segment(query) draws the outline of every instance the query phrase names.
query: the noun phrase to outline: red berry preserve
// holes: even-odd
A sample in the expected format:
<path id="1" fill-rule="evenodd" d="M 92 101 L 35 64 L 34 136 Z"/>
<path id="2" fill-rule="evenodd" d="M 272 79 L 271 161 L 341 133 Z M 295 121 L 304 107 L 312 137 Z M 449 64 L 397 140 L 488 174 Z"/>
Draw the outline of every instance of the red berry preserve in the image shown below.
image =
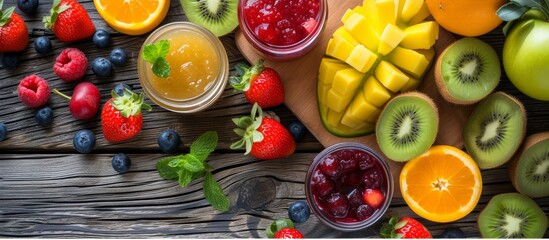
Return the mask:
<path id="1" fill-rule="evenodd" d="M 257 37 L 268 44 L 277 45 L 291 45 L 299 42 L 305 38 L 314 31 L 317 26 L 321 0 L 248 0 L 244 6 L 245 20 L 250 30 L 254 32 Z"/>

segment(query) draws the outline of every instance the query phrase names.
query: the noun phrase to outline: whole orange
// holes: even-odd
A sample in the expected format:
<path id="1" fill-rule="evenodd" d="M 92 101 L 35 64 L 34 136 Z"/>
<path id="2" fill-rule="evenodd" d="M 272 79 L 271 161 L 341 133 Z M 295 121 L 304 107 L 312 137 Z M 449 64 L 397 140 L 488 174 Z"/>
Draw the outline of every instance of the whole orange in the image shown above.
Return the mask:
<path id="1" fill-rule="evenodd" d="M 431 14 L 440 25 L 447 30 L 456 34 L 473 37 L 482 35 L 489 32 L 499 26 L 503 21 L 496 15 L 496 11 L 509 0 L 426 0 L 426 3 Z"/>

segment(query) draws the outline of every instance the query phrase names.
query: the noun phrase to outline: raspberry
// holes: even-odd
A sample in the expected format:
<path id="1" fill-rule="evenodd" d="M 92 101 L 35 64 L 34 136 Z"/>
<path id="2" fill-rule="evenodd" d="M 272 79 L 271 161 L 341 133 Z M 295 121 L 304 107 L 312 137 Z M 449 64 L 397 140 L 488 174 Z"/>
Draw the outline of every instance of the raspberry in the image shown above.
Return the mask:
<path id="1" fill-rule="evenodd" d="M 48 100 L 50 96 L 50 88 L 46 80 L 42 78 L 35 75 L 31 75 L 24 78 L 19 84 L 17 89 L 18 95 L 21 100 L 23 104 L 31 108 L 37 108 L 45 105 Z"/>
<path id="2" fill-rule="evenodd" d="M 84 53 L 79 50 L 75 48 L 65 48 L 56 59 L 53 69 L 58 76 L 64 81 L 69 82 L 77 80 L 83 77 L 86 71 L 87 67 L 88 61 Z"/>

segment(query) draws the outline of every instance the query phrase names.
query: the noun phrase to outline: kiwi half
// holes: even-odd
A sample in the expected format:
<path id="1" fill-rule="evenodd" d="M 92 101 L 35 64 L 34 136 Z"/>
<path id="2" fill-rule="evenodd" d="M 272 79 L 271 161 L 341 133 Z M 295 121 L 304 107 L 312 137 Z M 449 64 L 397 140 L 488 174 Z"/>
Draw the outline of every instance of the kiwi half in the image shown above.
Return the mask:
<path id="1" fill-rule="evenodd" d="M 237 9 L 239 0 L 180 0 L 181 5 L 185 14 L 190 22 L 200 25 L 211 31 L 215 36 L 219 37 L 227 34 L 233 31 L 238 25 L 238 18 Z"/>
<path id="2" fill-rule="evenodd" d="M 485 169 L 494 168 L 508 162 L 518 149 L 523 141 L 526 129 L 526 116 L 524 106 L 518 100 L 511 96 L 502 92 L 496 92 L 483 99 L 475 108 L 465 125 L 463 132 L 464 144 L 467 151 L 473 158 L 481 169 Z"/>
<path id="3" fill-rule="evenodd" d="M 533 198 L 545 197 L 549 196 L 549 132 L 543 132 L 527 137 L 522 148 L 513 158 L 510 165 L 510 174 L 512 182 L 516 190 L 523 194 Z"/>
<path id="4" fill-rule="evenodd" d="M 519 193 L 505 193 L 494 196 L 480 213 L 478 219 L 478 224 L 480 232 L 483 238 L 542 238 L 547 228 L 548 220 L 544 212 L 533 200 L 526 196 Z"/>
<path id="5" fill-rule="evenodd" d="M 377 142 L 382 152 L 389 158 L 395 161 L 403 162 L 418 156 L 428 150 L 434 143 L 438 130 L 439 117 L 437 108 L 433 100 L 423 93 L 415 92 L 407 92 L 396 96 L 387 103 L 379 117 L 376 126 L 376 134 Z"/>
<path id="6" fill-rule="evenodd" d="M 495 50 L 489 45 L 483 41 L 476 38 L 468 37 L 456 41 L 445 49 L 438 58 L 436 64 L 434 73 L 436 85 L 444 99 L 450 102 L 458 104 L 472 104 L 479 101 L 491 93 L 499 83 L 501 75 L 501 69 L 499 59 Z"/>

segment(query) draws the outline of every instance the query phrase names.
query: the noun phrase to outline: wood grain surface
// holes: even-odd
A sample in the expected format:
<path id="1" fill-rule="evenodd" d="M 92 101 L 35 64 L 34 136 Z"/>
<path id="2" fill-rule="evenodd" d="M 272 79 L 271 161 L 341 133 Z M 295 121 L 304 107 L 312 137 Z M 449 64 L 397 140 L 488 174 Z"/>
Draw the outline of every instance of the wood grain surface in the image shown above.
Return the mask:
<path id="1" fill-rule="evenodd" d="M 328 1 L 329 13 L 325 29 L 317 46 L 304 56 L 288 61 L 266 61 L 264 65 L 277 69 L 281 76 L 285 90 L 285 104 L 304 124 L 310 131 L 325 147 L 342 142 L 360 142 L 374 149 L 383 155 L 376 140 L 375 133 L 360 137 L 348 138 L 337 137 L 325 129 L 321 121 L 319 113 L 316 92 L 319 66 L 321 58 L 325 55 L 326 46 L 333 33 L 338 27 L 342 26 L 341 19 L 346 10 L 362 4 L 362 0 L 348 0 L 344 1 Z M 438 132 L 435 144 L 451 145 L 459 148 L 463 148 L 462 130 L 467 118 L 472 110 L 472 106 L 457 105 L 445 101 L 439 93 L 434 80 L 433 68 L 431 68 L 417 90 L 426 94 L 434 100 L 439 112 L 439 129 L 445 129 Z M 242 54 L 248 61 L 253 63 L 262 57 L 245 38 L 239 30 L 236 34 L 236 43 Z M 435 45 L 435 53 L 440 53 L 449 45 L 455 41 L 454 35 L 441 28 L 439 38 Z M 392 161 L 383 156 L 389 164 L 394 179 L 398 179 L 403 163 Z M 395 197 L 401 197 L 398 185 L 395 190 Z"/>
<path id="2" fill-rule="evenodd" d="M 115 67 L 115 75 L 109 78 L 97 78 L 89 67 L 83 80 L 96 84 L 100 90 L 103 104 L 108 98 L 110 90 L 118 83 L 125 82 L 141 92 L 135 65 L 138 51 L 146 36 L 126 36 L 113 31 L 98 15 L 91 0 L 81 0 L 97 27 L 111 32 L 111 45 L 104 49 L 96 48 L 90 40 L 70 44 L 59 42 L 52 33 L 43 29 L 41 18 L 48 13 L 52 1 L 41 1 L 36 15 L 21 14 L 26 21 L 31 41 L 20 57 L 20 68 L 9 70 L 0 65 L 0 122 L 4 122 L 9 130 L 8 138 L 0 143 L 0 238 L 114 238 L 264 238 L 266 229 L 274 219 L 286 218 L 289 203 L 304 199 L 304 177 L 311 161 L 324 147 L 309 130 L 303 140 L 298 141 L 296 153 L 288 158 L 262 162 L 244 155 L 242 151 L 229 149 L 229 145 L 238 139 L 230 118 L 248 114 L 251 107 L 241 93 L 234 92 L 228 85 L 219 101 L 206 111 L 194 114 L 178 114 L 164 110 L 151 102 L 153 111 L 144 115 L 144 128 L 136 137 L 126 142 L 114 144 L 107 143 L 101 133 L 99 116 L 87 121 L 78 121 L 69 114 L 67 101 L 58 96 L 52 96 L 48 104 L 54 111 L 54 121 L 51 126 L 41 127 L 34 122 L 34 110 L 24 107 L 17 96 L 16 87 L 21 79 L 30 74 L 37 74 L 45 78 L 51 86 L 67 93 L 71 92 L 76 83 L 64 83 L 52 72 L 52 62 L 65 47 L 76 47 L 82 50 L 90 60 L 100 56 L 107 56 L 114 47 L 122 47 L 130 53 L 130 60 L 127 65 Z M 205 131 L 214 130 L 219 133 L 219 146 L 209 160 L 214 169 L 213 174 L 231 200 L 232 208 L 226 213 L 215 211 L 203 197 L 200 179 L 193 182 L 183 190 L 175 182 L 162 180 L 155 169 L 156 162 L 163 157 L 171 156 L 160 151 L 156 142 L 159 133 L 166 129 L 174 129 L 182 136 L 183 144 L 176 154 L 188 152 L 191 142 Z M 493 195 L 515 191 L 509 180 L 507 165 L 495 169 L 482 171 L 484 186 L 482 196 L 475 210 L 464 218 L 451 223 L 439 224 L 419 218 L 435 236 L 448 227 L 460 227 L 468 237 L 479 238 L 480 234 L 476 225 L 476 217 Z M 549 103 L 534 100 L 522 94 L 504 77 L 497 89 L 513 95 L 523 102 L 528 112 L 527 135 L 549 130 Z M 295 226 L 310 238 L 376 238 L 379 225 L 360 231 L 349 233 L 338 232 L 320 223 L 313 214 L 307 222 Z M 79 154 L 72 148 L 72 136 L 79 129 L 91 129 L 97 136 L 97 146 L 91 154 Z M 117 174 L 111 167 L 112 156 L 119 152 L 126 153 L 132 160 L 132 167 L 127 174 Z M 236 46 L 235 33 L 221 38 L 228 53 L 231 66 L 245 59 Z M 400 198 L 394 198 L 386 215 L 416 216 Z M 34 40 L 44 34 L 53 42 L 53 51 L 44 55 L 37 54 L 33 47 Z M 504 39 L 500 28 L 480 38 L 493 46 L 500 55 Z M 162 23 L 186 20 L 178 0 L 172 0 L 168 15 Z M 284 125 L 298 119 L 289 106 L 283 105 L 269 109 L 279 115 Z M 549 216 L 549 197 L 535 200 Z M 6 0 L 3 7 L 12 6 L 16 0 Z"/>

